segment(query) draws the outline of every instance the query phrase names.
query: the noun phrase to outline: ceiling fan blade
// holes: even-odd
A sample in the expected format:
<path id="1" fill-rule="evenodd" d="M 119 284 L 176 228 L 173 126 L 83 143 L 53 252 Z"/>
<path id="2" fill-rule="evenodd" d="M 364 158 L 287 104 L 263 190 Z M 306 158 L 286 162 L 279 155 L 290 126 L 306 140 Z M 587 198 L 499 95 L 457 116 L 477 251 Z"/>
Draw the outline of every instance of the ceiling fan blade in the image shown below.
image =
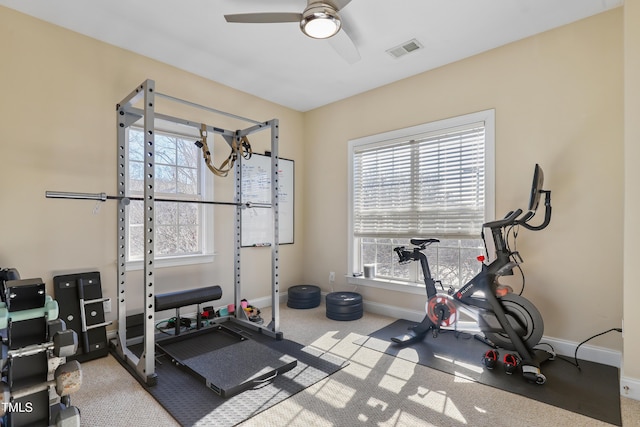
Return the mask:
<path id="1" fill-rule="evenodd" d="M 348 5 L 352 0 L 330 0 L 331 3 L 336 7 L 336 11 L 339 11 Z"/>
<path id="2" fill-rule="evenodd" d="M 232 23 L 270 23 L 293 22 L 299 22 L 302 18 L 302 14 L 298 13 L 290 13 L 284 12 L 282 13 L 256 13 L 234 14 L 224 15 L 227 22 Z"/>
<path id="3" fill-rule="evenodd" d="M 344 26 L 339 32 L 332 37 L 328 39 L 329 43 L 333 48 L 344 60 L 350 64 L 353 64 L 360 61 L 361 57 L 357 47 L 354 42 L 346 31 Z"/>

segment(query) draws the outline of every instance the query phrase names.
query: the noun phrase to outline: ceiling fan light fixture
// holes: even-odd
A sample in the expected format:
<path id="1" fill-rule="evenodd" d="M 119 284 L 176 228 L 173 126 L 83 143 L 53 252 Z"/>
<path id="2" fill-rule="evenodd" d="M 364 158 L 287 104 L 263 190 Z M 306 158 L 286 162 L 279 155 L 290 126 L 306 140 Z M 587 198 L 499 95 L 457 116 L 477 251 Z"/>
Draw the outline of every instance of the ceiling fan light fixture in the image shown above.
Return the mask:
<path id="1" fill-rule="evenodd" d="M 316 6 L 308 8 L 303 14 L 300 24 L 301 29 L 307 36 L 318 39 L 324 39 L 329 38 L 336 34 L 341 29 L 341 21 L 336 11 L 330 7 L 325 5 L 323 6 Z"/>

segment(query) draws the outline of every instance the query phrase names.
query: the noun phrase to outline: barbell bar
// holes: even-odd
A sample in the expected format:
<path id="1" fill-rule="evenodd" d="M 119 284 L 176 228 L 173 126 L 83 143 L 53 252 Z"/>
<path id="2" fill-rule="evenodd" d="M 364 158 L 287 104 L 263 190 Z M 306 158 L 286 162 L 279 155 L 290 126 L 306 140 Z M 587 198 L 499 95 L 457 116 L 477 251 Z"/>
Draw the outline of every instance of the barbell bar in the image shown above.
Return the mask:
<path id="1" fill-rule="evenodd" d="M 104 202 L 108 200 L 120 200 L 125 204 L 129 204 L 130 200 L 145 201 L 144 197 L 118 196 L 112 196 L 105 193 L 86 193 L 72 192 L 50 191 L 45 191 L 45 197 L 48 198 L 69 199 L 84 200 L 94 200 Z M 181 199 L 155 198 L 154 201 L 159 202 L 195 203 L 197 204 L 218 205 L 226 205 L 235 206 L 243 208 L 271 208 L 272 204 L 246 202 L 242 203 L 236 202 L 208 201 Z"/>

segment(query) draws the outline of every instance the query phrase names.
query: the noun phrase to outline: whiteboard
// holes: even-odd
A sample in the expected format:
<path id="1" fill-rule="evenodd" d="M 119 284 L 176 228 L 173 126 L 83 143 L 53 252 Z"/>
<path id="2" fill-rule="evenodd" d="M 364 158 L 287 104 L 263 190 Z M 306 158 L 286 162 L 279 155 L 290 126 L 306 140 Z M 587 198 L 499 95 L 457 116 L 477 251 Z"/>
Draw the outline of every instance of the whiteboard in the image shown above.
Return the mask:
<path id="1" fill-rule="evenodd" d="M 242 178 L 241 203 L 254 203 L 271 204 L 271 157 L 254 153 L 249 160 L 242 159 Z M 279 228 L 278 232 L 280 244 L 294 244 L 294 160 L 278 158 L 279 169 L 278 174 Z M 269 246 L 273 243 L 273 208 L 265 208 L 251 207 L 242 210 L 241 219 L 241 246 L 246 247 Z"/>

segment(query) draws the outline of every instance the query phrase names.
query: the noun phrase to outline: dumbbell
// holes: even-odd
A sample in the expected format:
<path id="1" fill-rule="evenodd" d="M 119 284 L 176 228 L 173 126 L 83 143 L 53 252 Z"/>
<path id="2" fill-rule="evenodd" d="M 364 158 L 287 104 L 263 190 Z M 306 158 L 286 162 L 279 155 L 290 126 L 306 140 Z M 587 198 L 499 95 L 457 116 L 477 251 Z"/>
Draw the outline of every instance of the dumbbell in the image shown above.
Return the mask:
<path id="1" fill-rule="evenodd" d="M 59 307 L 57 302 L 51 296 L 47 295 L 45 297 L 45 303 L 43 307 L 19 311 L 10 312 L 6 302 L 0 302 L 0 330 L 7 328 L 10 320 L 14 322 L 31 319 L 39 317 L 45 317 L 48 319 L 57 319 L 59 315 Z"/>
<path id="2" fill-rule="evenodd" d="M 82 382 L 82 372 L 80 364 L 76 359 L 59 366 L 55 371 L 53 380 L 25 387 L 12 391 L 4 381 L 0 382 L 0 417 L 3 416 L 9 406 L 11 401 L 49 389 L 50 387 L 54 387 L 58 396 L 67 396 L 76 392 L 80 389 Z"/>
<path id="3" fill-rule="evenodd" d="M 68 330 L 60 329 L 60 324 L 56 322 L 50 329 L 50 333 L 54 332 L 52 342 L 31 345 L 17 349 L 7 351 L 6 355 L 0 360 L 0 370 L 3 369 L 10 359 L 20 357 L 25 357 L 47 351 L 51 351 L 54 356 L 62 358 L 73 356 L 77 352 L 78 346 L 78 341 L 77 334 L 72 330 Z M 65 323 L 61 321 L 63 328 Z"/>
<path id="4" fill-rule="evenodd" d="M 8 350 L 8 355 L 10 358 L 28 356 L 46 351 L 52 351 L 53 355 L 57 357 L 69 357 L 76 354 L 78 347 L 78 340 L 76 332 L 70 329 L 68 330 L 58 330 L 53 336 L 52 341 L 39 344 L 34 344 L 14 350 Z"/>
<path id="5" fill-rule="evenodd" d="M 53 336 L 53 354 L 57 357 L 70 357 L 76 354 L 78 347 L 78 336 L 74 330 L 64 330 L 56 332 Z"/>
<path id="6" fill-rule="evenodd" d="M 65 321 L 59 318 L 51 320 L 47 320 L 47 339 L 50 340 L 54 336 L 56 332 L 63 331 L 67 329 Z"/>
<path id="7" fill-rule="evenodd" d="M 53 351 L 54 355 L 58 357 L 71 357 L 77 352 L 78 346 L 78 341 L 77 334 L 74 330 L 67 331 L 65 322 L 61 319 L 55 319 L 47 322 L 47 337 L 54 342 Z"/>

